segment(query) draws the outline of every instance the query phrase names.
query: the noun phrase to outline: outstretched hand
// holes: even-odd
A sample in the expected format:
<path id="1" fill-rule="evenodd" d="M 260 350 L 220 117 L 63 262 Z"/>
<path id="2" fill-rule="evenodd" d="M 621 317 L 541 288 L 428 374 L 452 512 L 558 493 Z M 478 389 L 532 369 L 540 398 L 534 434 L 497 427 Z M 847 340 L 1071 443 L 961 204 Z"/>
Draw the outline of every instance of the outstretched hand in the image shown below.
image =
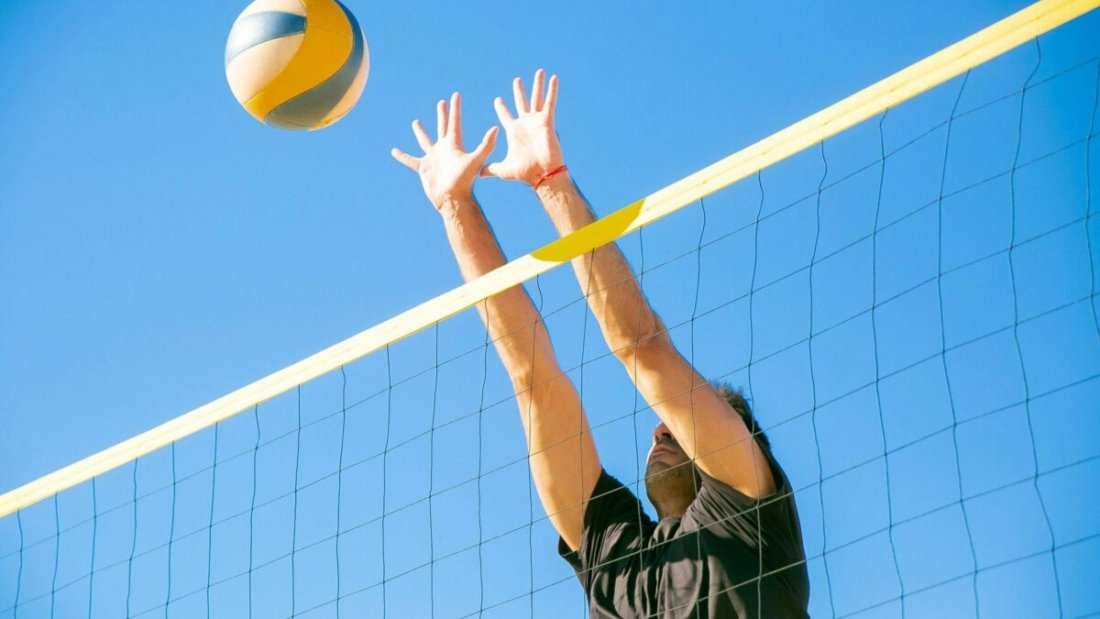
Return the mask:
<path id="1" fill-rule="evenodd" d="M 472 186 L 495 144 L 498 128 L 494 126 L 487 131 L 479 145 L 472 152 L 467 152 L 463 147 L 461 120 L 461 96 L 456 92 L 451 97 L 449 109 L 447 103 L 441 100 L 437 104 L 437 140 L 433 143 L 419 120 L 415 120 L 412 125 L 413 134 L 424 153 L 422 157 L 414 157 L 396 148 L 391 149 L 392 156 L 400 162 L 419 174 L 425 193 L 437 210 L 442 209 L 444 205 L 451 201 L 472 199 Z"/>
<path id="2" fill-rule="evenodd" d="M 544 95 L 545 72 L 540 68 L 535 75 L 532 94 L 528 102 L 521 79 L 517 77 L 513 82 L 513 94 L 517 114 L 514 118 L 502 98 L 497 97 L 494 102 L 496 112 L 507 137 L 508 149 L 504 161 L 489 164 L 481 172 L 483 176 L 494 176 L 509 180 L 522 180 L 534 186 L 544 175 L 564 164 L 558 137 L 554 128 L 554 115 L 557 96 L 558 76 L 551 76 Z"/>

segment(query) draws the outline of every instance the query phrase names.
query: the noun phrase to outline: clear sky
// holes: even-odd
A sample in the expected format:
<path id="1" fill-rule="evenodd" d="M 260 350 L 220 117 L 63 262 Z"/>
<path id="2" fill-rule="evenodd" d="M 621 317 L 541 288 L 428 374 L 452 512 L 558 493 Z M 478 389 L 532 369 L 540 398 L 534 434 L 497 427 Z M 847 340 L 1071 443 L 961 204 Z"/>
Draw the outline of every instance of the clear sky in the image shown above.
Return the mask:
<path id="1" fill-rule="evenodd" d="M 1027 2 L 611 3 L 347 3 L 366 31 L 372 70 L 359 107 L 333 127 L 310 135 L 277 131 L 253 121 L 231 97 L 223 72 L 224 42 L 242 3 L 201 0 L 188 3 L 7 2 L 1 22 L 0 109 L 0 489 L 6 491 L 178 415 L 460 284 L 441 226 L 413 175 L 389 157 L 391 146 L 414 150 L 409 121 L 431 118 L 435 101 L 461 90 L 471 137 L 497 122 L 490 101 L 541 66 L 561 76 L 558 123 L 567 164 L 601 216 L 683 177 L 1023 7 Z M 813 616 L 895 617 L 932 616 L 983 616 L 1077 617 L 1100 613 L 1100 597 L 1089 578 L 1100 565 L 1100 518 L 1086 508 L 1100 478 L 1100 385 L 1098 143 L 1094 108 L 1100 16 L 1090 15 L 1041 40 L 1041 62 L 1021 107 L 1020 92 L 1040 58 L 1033 44 L 888 113 L 880 128 L 888 156 L 881 166 L 878 118 L 621 242 L 656 307 L 702 372 L 748 391 L 797 492 L 810 564 Z M 433 330 L 392 348 L 374 356 L 301 389 L 231 421 L 218 431 L 217 517 L 248 511 L 208 535 L 214 436 L 209 430 L 176 448 L 177 494 L 161 491 L 139 501 L 137 562 L 131 562 L 133 466 L 96 482 L 98 517 L 94 616 L 122 616 L 128 574 L 135 613 L 201 588 L 168 606 L 171 616 L 205 616 L 207 567 L 212 565 L 211 616 L 241 616 L 246 603 L 240 543 L 258 532 L 255 616 L 286 617 L 335 597 L 335 516 L 341 517 L 342 591 L 343 613 L 458 616 L 492 606 L 486 616 L 580 616 L 584 603 L 528 485 L 520 427 L 506 381 L 475 317 L 467 313 L 439 327 L 439 371 Z M 654 420 L 607 353 L 566 268 L 528 287 L 545 310 L 560 360 L 581 387 L 606 467 L 633 484 Z M 18 523 L 0 519 L 0 617 L 9 617 L 21 582 L 19 617 L 50 616 L 50 584 L 72 583 L 56 596 L 56 617 L 89 615 L 90 484 L 59 498 L 60 551 L 52 500 L 24 512 L 24 542 L 51 538 L 25 552 L 20 578 Z M 486 179 L 476 190 L 509 258 L 552 241 L 554 231 L 524 187 Z M 172 453 L 165 451 L 143 460 L 136 473 L 141 494 L 171 483 Z M 261 427 L 256 494 L 267 510 L 250 510 L 256 423 Z M 339 508 L 333 478 L 347 404 Z M 202 530 L 173 544 L 170 580 L 165 540 Z M 278 558 L 294 539 L 295 560 Z M 307 616 L 332 616 L 332 604 Z"/>

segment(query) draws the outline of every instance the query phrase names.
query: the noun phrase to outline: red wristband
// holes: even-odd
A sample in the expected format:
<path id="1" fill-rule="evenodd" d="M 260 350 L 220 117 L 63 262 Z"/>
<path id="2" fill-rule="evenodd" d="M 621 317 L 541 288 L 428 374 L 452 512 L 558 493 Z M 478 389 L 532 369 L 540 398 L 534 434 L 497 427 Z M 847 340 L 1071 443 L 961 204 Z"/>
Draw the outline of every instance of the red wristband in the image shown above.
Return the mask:
<path id="1" fill-rule="evenodd" d="M 553 177 L 563 172 L 567 171 L 567 166 L 563 164 L 560 166 L 551 170 L 542 176 L 532 185 L 534 189 L 538 189 L 544 182 Z"/>

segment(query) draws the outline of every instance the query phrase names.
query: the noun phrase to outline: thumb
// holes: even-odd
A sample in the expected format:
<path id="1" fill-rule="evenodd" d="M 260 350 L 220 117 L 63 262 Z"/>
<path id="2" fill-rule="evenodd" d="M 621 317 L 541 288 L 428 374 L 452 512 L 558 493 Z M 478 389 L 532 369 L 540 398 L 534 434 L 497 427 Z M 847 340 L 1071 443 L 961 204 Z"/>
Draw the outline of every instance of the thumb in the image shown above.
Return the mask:
<path id="1" fill-rule="evenodd" d="M 482 165 L 494 148 L 497 135 L 499 131 L 498 127 L 494 126 L 487 131 L 478 147 L 473 152 L 473 157 L 479 167 Z"/>
<path id="2" fill-rule="evenodd" d="M 401 163 L 415 172 L 419 172 L 419 159 L 411 156 L 397 148 L 391 148 L 391 154 L 395 160 Z"/>
<path id="3" fill-rule="evenodd" d="M 481 174 L 484 177 L 496 177 L 505 180 L 514 180 L 518 178 L 514 165 L 505 160 L 488 164 L 482 169 Z"/>
<path id="4" fill-rule="evenodd" d="M 495 162 L 487 165 L 483 167 L 480 173 L 481 177 L 499 177 L 501 173 L 502 162 Z"/>

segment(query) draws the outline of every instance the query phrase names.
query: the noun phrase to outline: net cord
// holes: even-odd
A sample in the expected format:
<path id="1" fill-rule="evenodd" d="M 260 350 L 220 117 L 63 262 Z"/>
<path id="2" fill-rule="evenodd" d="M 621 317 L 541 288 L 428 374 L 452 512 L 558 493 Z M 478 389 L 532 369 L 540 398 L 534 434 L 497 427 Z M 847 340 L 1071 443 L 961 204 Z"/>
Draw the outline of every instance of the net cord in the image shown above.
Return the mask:
<path id="1" fill-rule="evenodd" d="M 879 350 L 877 313 L 878 299 L 878 234 L 873 234 L 871 240 L 871 288 L 872 305 L 870 313 L 874 359 L 874 378 L 875 400 L 882 446 L 888 528 L 887 533 L 900 599 L 905 597 L 906 589 L 899 564 L 895 536 L 893 496 L 891 486 L 889 451 L 889 442 L 887 436 L 881 389 L 881 368 Z M 881 216 L 887 159 L 884 126 L 889 110 L 880 116 L 877 126 L 880 150 L 880 165 L 876 196 L 873 230 L 878 230 Z M 905 604 L 900 604 L 900 619 L 906 619 Z"/>
<path id="2" fill-rule="evenodd" d="M 1027 87 L 1039 70 L 1042 60 L 1042 51 L 1038 40 L 1035 41 L 1036 57 L 1035 66 L 1025 82 L 1024 91 L 1020 96 L 1017 131 L 1017 138 L 1012 170 L 1010 176 L 1010 207 L 1011 235 L 1010 244 L 1007 254 L 1013 302 L 1013 337 L 1024 393 L 1024 410 L 1032 452 L 1033 471 L 1032 486 L 1041 510 L 1050 542 L 1051 566 L 1058 603 L 1058 616 L 1064 617 L 1062 588 L 1056 553 L 1057 544 L 1047 504 L 1039 485 L 1040 466 L 1037 452 L 1030 393 L 1030 386 L 1019 335 L 1019 297 L 1014 256 L 1016 248 L 1017 230 L 1017 195 L 1016 174 L 1023 141 L 1023 133 Z"/>
<path id="3" fill-rule="evenodd" d="M 315 354 L 138 435 L 0 495 L 0 517 L 4 517 L 125 464 L 226 419 L 384 347 L 412 335 L 475 304 L 649 224 L 953 78 L 1100 6 L 1100 0 L 1041 0 L 772 135 L 560 239 Z"/>
<path id="4" fill-rule="evenodd" d="M 979 563 L 971 523 L 971 517 L 963 500 L 964 493 L 961 456 L 959 447 L 958 430 L 958 417 L 955 394 L 948 364 L 946 327 L 943 286 L 943 207 L 951 150 L 952 129 L 957 118 L 959 105 L 965 92 L 970 75 L 969 70 L 963 77 L 946 126 L 944 142 L 944 153 L 940 176 L 938 195 L 936 200 L 937 262 L 936 293 L 941 349 L 940 362 L 948 404 L 952 421 L 951 441 L 956 475 L 956 485 L 960 508 L 972 566 L 971 591 L 973 598 L 973 610 L 976 617 L 981 617 L 980 597 L 978 587 Z M 1021 94 L 1022 99 L 1033 74 L 1025 81 Z M 1010 172 L 1011 179 L 1019 163 L 1018 158 Z"/>

